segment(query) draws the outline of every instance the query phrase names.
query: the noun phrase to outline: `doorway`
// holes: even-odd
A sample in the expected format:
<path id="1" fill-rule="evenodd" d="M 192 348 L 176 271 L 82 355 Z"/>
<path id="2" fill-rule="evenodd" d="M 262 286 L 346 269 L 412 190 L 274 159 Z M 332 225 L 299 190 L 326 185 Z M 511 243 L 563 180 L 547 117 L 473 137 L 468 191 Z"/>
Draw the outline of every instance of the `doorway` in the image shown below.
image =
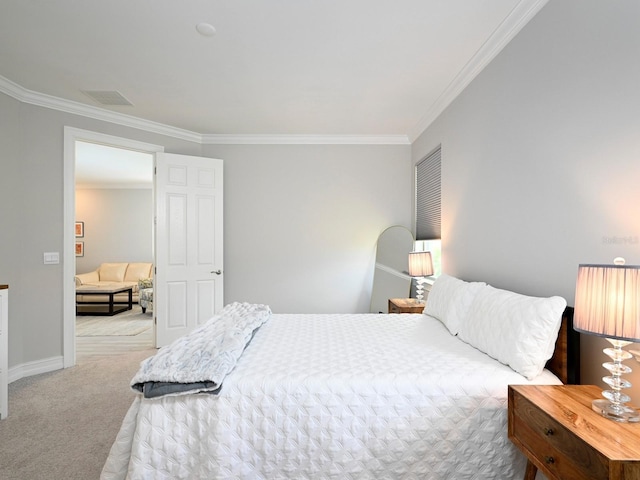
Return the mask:
<path id="1" fill-rule="evenodd" d="M 154 158 L 152 154 L 95 143 L 76 141 L 75 147 L 76 217 L 76 271 L 79 279 L 84 279 L 90 288 L 98 279 L 94 277 L 96 271 L 104 262 L 119 262 L 124 268 L 129 262 L 129 267 L 117 271 L 128 284 L 134 288 L 134 307 L 112 316 L 103 315 L 104 306 L 83 304 L 81 315 L 76 317 L 76 360 L 78 364 L 94 356 L 113 355 L 153 347 L 153 322 L 152 309 L 143 312 L 139 304 L 138 279 L 152 277 L 151 267 L 154 261 L 153 242 L 153 204 L 154 182 L 153 176 Z M 107 297 L 99 296 L 94 298 L 86 296 L 85 300 L 108 301 Z"/>
<path id="2" fill-rule="evenodd" d="M 164 152 L 164 147 L 98 133 L 77 129 L 65 126 L 64 137 L 64 237 L 63 256 L 64 260 L 63 271 L 64 286 L 63 291 L 64 298 L 63 303 L 64 314 L 63 341 L 64 367 L 70 367 L 76 364 L 76 326 L 75 303 L 76 240 L 81 241 L 81 239 L 76 237 L 76 177 L 77 145 L 82 144 L 99 145 L 117 149 L 121 149 L 149 155 L 153 158 L 157 152 Z M 153 222 L 151 217 L 148 222 Z"/>

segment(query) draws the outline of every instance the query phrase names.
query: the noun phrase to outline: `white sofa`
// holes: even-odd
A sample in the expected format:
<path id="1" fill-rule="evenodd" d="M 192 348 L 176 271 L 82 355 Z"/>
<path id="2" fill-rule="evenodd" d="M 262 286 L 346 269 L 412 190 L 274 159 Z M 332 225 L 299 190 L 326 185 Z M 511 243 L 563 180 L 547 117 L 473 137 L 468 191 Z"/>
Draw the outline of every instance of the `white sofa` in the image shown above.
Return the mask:
<path id="1" fill-rule="evenodd" d="M 91 286 L 132 286 L 133 301 L 138 303 L 139 299 L 138 283 L 140 279 L 152 278 L 153 263 L 134 263 L 120 262 L 118 263 L 102 263 L 97 270 L 91 272 L 75 275 L 75 281 L 76 287 L 88 285 Z M 77 302 L 87 302 L 104 300 L 104 297 L 96 297 L 89 295 L 77 295 Z M 114 295 L 114 301 L 119 302 L 123 302 L 127 301 L 128 297 L 126 293 Z"/>

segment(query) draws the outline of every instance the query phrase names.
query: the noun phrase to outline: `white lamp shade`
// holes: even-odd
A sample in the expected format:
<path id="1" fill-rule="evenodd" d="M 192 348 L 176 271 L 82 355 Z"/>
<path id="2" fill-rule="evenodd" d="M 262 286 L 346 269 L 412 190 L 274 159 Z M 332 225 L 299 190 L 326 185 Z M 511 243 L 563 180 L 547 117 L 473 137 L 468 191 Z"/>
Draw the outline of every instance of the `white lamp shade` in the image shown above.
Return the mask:
<path id="1" fill-rule="evenodd" d="M 574 317 L 574 329 L 586 333 L 610 338 L 635 342 L 640 340 L 640 266 L 600 265 L 579 265 L 577 278 Z"/>
<path id="2" fill-rule="evenodd" d="M 430 252 L 410 252 L 409 255 L 409 275 L 413 277 L 422 277 L 429 276 L 434 274 L 434 272 L 431 254 Z"/>

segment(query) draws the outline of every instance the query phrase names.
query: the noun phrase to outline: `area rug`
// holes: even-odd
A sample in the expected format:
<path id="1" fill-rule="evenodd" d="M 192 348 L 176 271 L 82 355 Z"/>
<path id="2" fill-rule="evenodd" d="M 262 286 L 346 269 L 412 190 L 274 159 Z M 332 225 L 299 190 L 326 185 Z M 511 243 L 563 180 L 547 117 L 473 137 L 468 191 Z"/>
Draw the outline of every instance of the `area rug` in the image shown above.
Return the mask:
<path id="1" fill-rule="evenodd" d="M 147 313 L 144 314 L 139 311 L 134 311 L 120 314 L 113 316 L 80 316 L 76 317 L 76 336 L 82 337 L 99 336 L 132 336 L 137 335 L 151 328 L 153 320 L 151 315 Z"/>

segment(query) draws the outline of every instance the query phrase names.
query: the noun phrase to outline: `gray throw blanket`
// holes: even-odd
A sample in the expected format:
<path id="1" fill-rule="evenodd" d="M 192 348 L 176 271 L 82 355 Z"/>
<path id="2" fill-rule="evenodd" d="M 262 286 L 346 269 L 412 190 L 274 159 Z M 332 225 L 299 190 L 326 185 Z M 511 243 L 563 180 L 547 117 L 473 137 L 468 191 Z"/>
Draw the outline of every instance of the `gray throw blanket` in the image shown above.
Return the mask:
<path id="1" fill-rule="evenodd" d="M 202 392 L 217 393 L 221 387 L 223 380 L 232 370 L 257 329 L 267 321 L 271 314 L 270 308 L 265 305 L 242 303 L 233 303 L 224 307 L 221 312 L 190 333 L 179 338 L 169 345 L 160 349 L 155 355 L 143 361 L 138 372 L 131 381 L 131 387 L 135 390 L 141 392 L 148 398 L 166 395 L 178 395 Z"/>

